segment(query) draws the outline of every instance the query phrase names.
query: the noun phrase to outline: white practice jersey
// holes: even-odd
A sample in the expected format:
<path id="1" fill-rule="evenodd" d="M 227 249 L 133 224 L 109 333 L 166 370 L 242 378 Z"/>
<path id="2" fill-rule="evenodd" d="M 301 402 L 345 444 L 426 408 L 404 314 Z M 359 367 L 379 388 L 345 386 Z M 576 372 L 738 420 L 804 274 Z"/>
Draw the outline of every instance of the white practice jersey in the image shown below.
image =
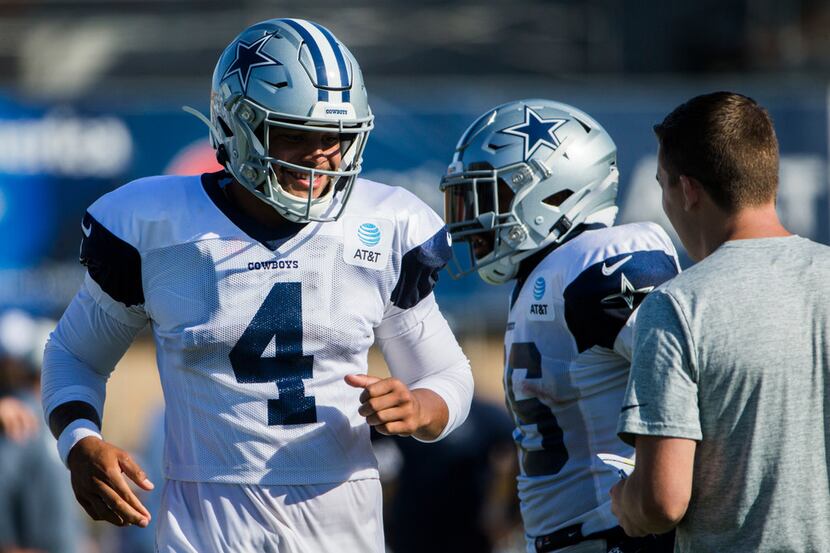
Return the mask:
<path id="1" fill-rule="evenodd" d="M 518 486 L 525 531 L 530 538 L 546 535 L 560 528 L 581 523 L 583 535 L 618 525 L 610 509 L 609 490 L 620 476 L 596 457 L 601 452 L 631 457 L 635 452 L 617 437 L 616 428 L 630 367 L 631 335 L 635 309 L 650 290 L 676 275 L 679 269 L 676 253 L 666 233 L 654 223 L 637 223 L 585 231 L 548 254 L 517 287 L 514 292 L 505 339 L 506 362 L 504 380 L 507 403 L 515 422 L 514 439 L 518 447 L 520 470 Z"/>
<path id="2" fill-rule="evenodd" d="M 376 463 L 369 440 L 369 427 L 358 411 L 360 390 L 345 384 L 344 375 L 367 372 L 367 350 L 390 318 L 399 332 L 405 313 L 431 294 L 436 275 L 451 254 L 442 219 L 407 190 L 357 179 L 349 202 L 337 222 L 297 225 L 286 237 L 265 239 L 267 231 L 239 213 L 222 191 L 227 175 L 219 173 L 200 177 L 155 177 L 138 180 L 107 194 L 90 207 L 83 223 L 82 259 L 88 267 L 87 283 L 95 300 L 113 317 L 136 328 L 151 322 L 166 407 L 165 475 L 174 480 L 255 484 L 315 484 L 377 477 Z"/>

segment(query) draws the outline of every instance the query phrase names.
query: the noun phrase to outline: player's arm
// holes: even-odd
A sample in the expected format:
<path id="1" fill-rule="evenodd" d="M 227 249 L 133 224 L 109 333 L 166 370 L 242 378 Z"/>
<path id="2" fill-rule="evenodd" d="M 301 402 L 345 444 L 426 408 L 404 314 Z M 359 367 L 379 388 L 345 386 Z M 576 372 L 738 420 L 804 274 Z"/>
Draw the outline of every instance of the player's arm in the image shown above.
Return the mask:
<path id="1" fill-rule="evenodd" d="M 83 222 L 85 237 L 81 249 L 81 258 L 88 269 L 84 284 L 65 312 L 51 336 L 45 352 L 42 381 L 44 414 L 51 430 L 57 439 L 60 456 L 71 472 L 73 490 L 79 502 L 93 519 L 106 520 L 117 525 L 135 524 L 147 526 L 150 514 L 128 487 L 124 474 L 147 490 L 153 486 L 127 453 L 101 439 L 101 424 L 107 379 L 116 364 L 147 320 L 143 307 L 143 293 L 140 289 L 140 266 L 136 249 L 114 236 L 87 213 Z"/>
<path id="2" fill-rule="evenodd" d="M 415 306 L 406 310 L 396 309 L 376 331 L 377 342 L 390 368 L 392 378 L 380 379 L 364 375 L 348 375 L 348 384 L 365 388 L 361 395 L 359 412 L 383 434 L 410 435 L 422 441 L 434 441 L 442 438 L 463 423 L 468 414 L 473 392 L 473 381 L 469 363 L 437 305 L 431 293 Z"/>
<path id="3" fill-rule="evenodd" d="M 629 477 L 611 488 L 612 510 L 627 534 L 631 536 L 641 536 L 668 532 L 678 524 L 685 514 L 691 497 L 693 468 L 696 442 L 690 439 L 640 435 L 635 437 L 636 463 L 635 469 Z"/>
<path id="4" fill-rule="evenodd" d="M 472 400 L 473 384 L 469 363 L 437 305 L 432 291 L 438 278 L 438 274 L 452 254 L 446 229 L 434 213 L 425 209 L 413 221 L 433 230 L 433 235 L 407 252 L 402 258 L 400 275 L 381 323 L 375 330 L 376 340 L 390 368 L 392 378 L 378 379 L 364 375 L 350 375 L 345 379 L 350 385 L 363 388 L 359 412 L 382 433 L 413 436 L 421 441 L 434 441 L 442 438 L 465 421 Z"/>
<path id="5" fill-rule="evenodd" d="M 127 453 L 102 440 L 101 421 L 104 403 L 106 382 L 116 363 L 141 328 L 127 325 L 112 317 L 93 299 L 89 289 L 96 285 L 88 279 L 67 309 L 50 338 L 45 351 L 42 382 L 44 412 L 51 431 L 58 441 L 58 448 L 61 458 L 70 470 L 73 489 L 79 502 L 94 520 L 106 520 L 116 525 L 135 524 L 146 527 L 150 515 L 130 489 L 122 472 L 144 489 L 152 488 L 144 473 Z"/>

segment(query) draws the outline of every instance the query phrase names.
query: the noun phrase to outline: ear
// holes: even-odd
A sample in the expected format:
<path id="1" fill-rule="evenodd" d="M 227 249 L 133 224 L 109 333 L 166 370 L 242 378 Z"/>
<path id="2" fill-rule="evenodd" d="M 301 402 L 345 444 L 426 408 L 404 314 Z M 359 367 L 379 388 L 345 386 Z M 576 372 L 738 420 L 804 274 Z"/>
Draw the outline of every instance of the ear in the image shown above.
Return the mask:
<path id="1" fill-rule="evenodd" d="M 690 211 L 699 204 L 702 198 L 703 188 L 700 182 L 692 177 L 689 177 L 685 175 L 680 175 L 679 178 L 681 188 L 683 196 L 683 207 L 684 211 Z"/>

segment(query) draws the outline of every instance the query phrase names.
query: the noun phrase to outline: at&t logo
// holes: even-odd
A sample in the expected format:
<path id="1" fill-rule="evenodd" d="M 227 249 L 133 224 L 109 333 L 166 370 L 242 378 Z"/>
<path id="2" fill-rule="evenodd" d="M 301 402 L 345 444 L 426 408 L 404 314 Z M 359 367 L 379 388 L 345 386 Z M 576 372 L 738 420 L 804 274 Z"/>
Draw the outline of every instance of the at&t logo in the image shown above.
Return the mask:
<path id="1" fill-rule="evenodd" d="M 533 299 L 537 302 L 541 301 L 545 294 L 546 288 L 546 284 L 543 277 L 538 277 L 534 282 L 532 294 Z M 543 303 L 532 303 L 530 306 L 530 315 L 548 315 L 548 305 Z"/>
<path id="2" fill-rule="evenodd" d="M 546 288 L 545 281 L 543 277 L 538 277 L 534 283 L 533 293 L 533 297 L 536 301 L 540 301 L 544 295 Z"/>
<path id="3" fill-rule="evenodd" d="M 381 233 L 378 227 L 371 223 L 363 223 L 358 230 L 358 238 L 366 247 L 374 247 L 381 241 Z"/>
<path id="4" fill-rule="evenodd" d="M 381 240 L 381 231 L 374 223 L 364 223 L 359 226 L 357 233 L 357 237 L 362 244 L 368 248 L 372 248 L 378 245 Z M 363 249 L 357 249 L 353 258 L 372 262 L 376 262 L 380 261 L 381 253 Z"/>

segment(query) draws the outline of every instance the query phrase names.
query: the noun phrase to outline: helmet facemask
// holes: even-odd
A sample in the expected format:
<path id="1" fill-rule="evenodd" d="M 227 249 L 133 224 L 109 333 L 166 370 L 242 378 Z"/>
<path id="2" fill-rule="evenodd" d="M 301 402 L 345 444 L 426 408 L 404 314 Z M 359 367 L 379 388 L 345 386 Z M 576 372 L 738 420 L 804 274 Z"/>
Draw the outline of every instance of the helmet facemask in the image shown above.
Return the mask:
<path id="1" fill-rule="evenodd" d="M 511 253 L 502 246 L 504 241 L 514 242 L 517 237 L 525 233 L 512 208 L 515 194 L 503 178 L 499 176 L 500 171 L 492 168 L 485 163 L 472 165 L 470 170 L 459 173 L 450 173 L 442 179 L 441 188 L 444 193 L 445 205 L 445 219 L 454 241 L 467 243 L 470 259 L 465 263 L 454 256 L 447 269 L 453 278 L 457 278 L 497 262 Z M 511 172 L 513 168 L 506 168 L 501 172 Z"/>
<path id="2" fill-rule="evenodd" d="M 231 143 L 230 159 L 226 166 L 236 180 L 287 219 L 294 222 L 326 222 L 336 220 L 350 195 L 354 180 L 361 170 L 362 154 L 372 123 L 371 117 L 355 125 L 310 118 L 300 118 L 270 111 L 244 98 L 239 98 L 228 111 L 230 123 L 219 124 L 234 133 L 225 140 Z M 273 129 L 289 129 L 294 131 L 330 134 L 337 133 L 340 137 L 340 163 L 337 169 L 320 169 L 271 156 Z M 315 198 L 313 194 L 314 187 L 309 185 L 308 194 L 299 195 L 288 191 L 285 183 L 281 183 L 278 175 L 285 170 L 307 175 L 310 185 L 320 176 L 330 177 L 325 190 Z M 237 155 L 238 161 L 234 160 L 234 151 Z"/>

